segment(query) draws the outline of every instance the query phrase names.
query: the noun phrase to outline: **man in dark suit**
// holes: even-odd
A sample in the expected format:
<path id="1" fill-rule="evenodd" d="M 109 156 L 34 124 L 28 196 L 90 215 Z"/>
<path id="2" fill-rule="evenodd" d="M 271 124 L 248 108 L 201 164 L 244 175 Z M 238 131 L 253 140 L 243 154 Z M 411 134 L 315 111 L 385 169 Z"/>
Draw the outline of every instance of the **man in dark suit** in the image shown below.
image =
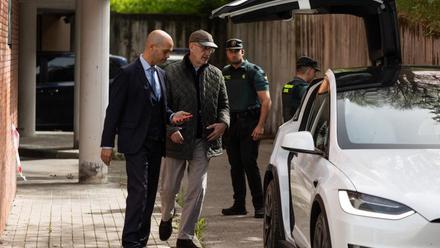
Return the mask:
<path id="1" fill-rule="evenodd" d="M 161 30 L 155 30 L 148 35 L 144 51 L 136 61 L 121 69 L 120 73 L 114 80 L 111 86 L 109 103 L 106 112 L 101 144 L 102 149 L 101 158 L 105 164 L 110 165 L 115 135 L 118 134 L 118 150 L 126 156 L 126 168 L 128 180 L 127 185 L 128 195 L 126 201 L 126 207 L 124 228 L 122 236 L 122 247 L 145 247 L 150 233 L 150 224 L 156 196 L 160 168 L 161 158 L 165 153 L 165 136 L 167 123 L 175 124 L 190 117 L 189 113 L 181 111 L 174 113 L 168 108 L 165 89 L 165 72 L 155 65 L 165 62 L 173 48 L 173 40 L 167 33 Z"/>

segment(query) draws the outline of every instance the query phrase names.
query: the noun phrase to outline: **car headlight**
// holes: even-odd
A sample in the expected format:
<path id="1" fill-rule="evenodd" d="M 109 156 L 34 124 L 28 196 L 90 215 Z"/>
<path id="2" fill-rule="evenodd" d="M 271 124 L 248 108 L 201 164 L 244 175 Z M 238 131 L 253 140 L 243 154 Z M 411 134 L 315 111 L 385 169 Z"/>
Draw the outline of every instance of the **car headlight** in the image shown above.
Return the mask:
<path id="1" fill-rule="evenodd" d="M 341 190 L 339 192 L 339 201 L 342 208 L 346 212 L 350 214 L 368 217 L 378 218 L 385 219 L 396 220 L 405 218 L 415 213 L 415 211 L 408 207 L 400 203 L 386 199 L 378 197 L 357 192 Z"/>

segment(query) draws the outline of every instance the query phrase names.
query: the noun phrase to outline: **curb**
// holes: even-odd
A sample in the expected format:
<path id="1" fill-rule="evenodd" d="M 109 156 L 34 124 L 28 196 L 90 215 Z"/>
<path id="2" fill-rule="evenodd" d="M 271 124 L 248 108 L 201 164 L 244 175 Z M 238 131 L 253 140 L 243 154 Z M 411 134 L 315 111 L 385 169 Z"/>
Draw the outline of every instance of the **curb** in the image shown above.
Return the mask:
<path id="1" fill-rule="evenodd" d="M 65 150 L 45 149 L 36 149 L 20 147 L 19 149 L 19 153 L 21 157 L 31 157 L 46 158 L 67 159 L 78 159 L 79 157 L 79 151 L 77 150 Z"/>

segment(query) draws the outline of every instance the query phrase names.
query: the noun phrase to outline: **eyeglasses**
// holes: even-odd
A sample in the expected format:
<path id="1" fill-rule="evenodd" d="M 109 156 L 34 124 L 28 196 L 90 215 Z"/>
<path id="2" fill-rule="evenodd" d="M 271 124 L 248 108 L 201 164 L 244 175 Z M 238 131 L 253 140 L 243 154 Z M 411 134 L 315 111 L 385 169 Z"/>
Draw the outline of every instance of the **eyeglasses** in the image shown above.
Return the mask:
<path id="1" fill-rule="evenodd" d="M 209 54 L 211 54 L 215 52 L 215 48 L 204 46 L 197 43 L 195 44 L 202 49 L 204 53 L 205 52 Z"/>

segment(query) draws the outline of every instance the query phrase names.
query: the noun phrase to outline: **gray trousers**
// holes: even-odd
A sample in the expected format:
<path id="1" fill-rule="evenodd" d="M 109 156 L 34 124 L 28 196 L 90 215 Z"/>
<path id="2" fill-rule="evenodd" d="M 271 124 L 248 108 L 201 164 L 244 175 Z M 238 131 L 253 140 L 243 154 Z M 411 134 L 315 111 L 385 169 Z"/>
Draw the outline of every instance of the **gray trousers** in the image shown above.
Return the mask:
<path id="1" fill-rule="evenodd" d="M 162 220 L 167 221 L 172 217 L 175 205 L 176 195 L 179 191 L 184 174 L 186 168 L 187 169 L 188 181 L 188 186 L 184 193 L 184 202 L 178 238 L 181 239 L 193 239 L 195 226 L 200 216 L 207 185 L 207 173 L 209 160 L 206 155 L 207 150 L 205 141 L 198 139 L 193 153 L 193 159 L 188 161 L 167 157 L 164 162 L 161 170 L 160 189 L 161 206 Z"/>

